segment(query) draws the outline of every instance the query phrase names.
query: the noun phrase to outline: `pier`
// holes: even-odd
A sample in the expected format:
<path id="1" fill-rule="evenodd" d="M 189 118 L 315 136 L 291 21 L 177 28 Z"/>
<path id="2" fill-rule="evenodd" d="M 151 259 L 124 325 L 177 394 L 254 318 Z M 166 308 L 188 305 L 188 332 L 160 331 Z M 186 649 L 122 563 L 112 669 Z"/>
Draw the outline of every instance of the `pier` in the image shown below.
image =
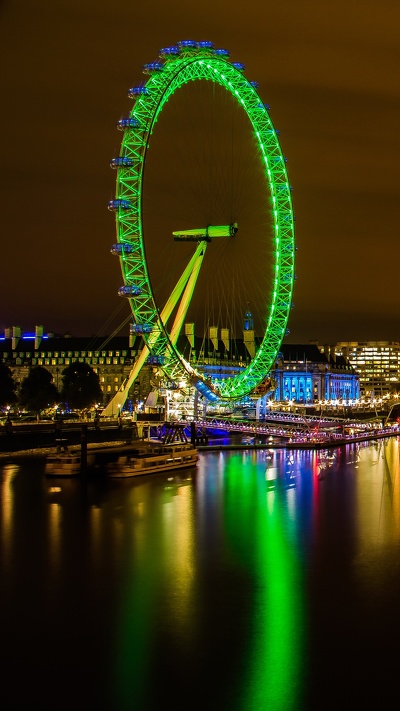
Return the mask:
<path id="1" fill-rule="evenodd" d="M 313 419 L 298 418 L 282 413 L 269 421 L 238 421 L 225 419 L 199 420 L 195 422 L 182 421 L 178 422 L 151 421 L 138 423 L 129 421 L 121 428 L 116 421 L 111 420 L 98 429 L 89 423 L 77 422 L 63 427 L 62 437 L 51 424 L 32 423 L 15 427 L 11 434 L 4 430 L 0 434 L 0 456 L 3 461 L 40 456 L 62 451 L 76 452 L 80 450 L 84 458 L 90 455 L 90 461 L 100 465 L 123 453 L 132 454 L 147 443 L 163 442 L 171 438 L 172 428 L 182 438 L 192 442 L 199 450 L 260 449 L 312 449 L 333 448 L 352 443 L 399 436 L 400 432 L 397 422 L 387 426 L 371 423 L 333 420 L 318 422 Z M 226 441 L 232 435 L 236 436 L 242 434 L 245 441 Z"/>

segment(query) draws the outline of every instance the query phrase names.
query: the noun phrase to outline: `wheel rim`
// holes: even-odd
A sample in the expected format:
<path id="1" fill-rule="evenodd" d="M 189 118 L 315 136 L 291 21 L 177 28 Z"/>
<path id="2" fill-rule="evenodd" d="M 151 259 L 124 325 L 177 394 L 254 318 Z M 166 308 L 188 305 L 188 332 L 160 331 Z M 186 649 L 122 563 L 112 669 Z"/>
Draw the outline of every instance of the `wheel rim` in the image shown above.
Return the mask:
<path id="1" fill-rule="evenodd" d="M 150 362 L 161 367 L 169 381 L 192 382 L 210 399 L 235 400 L 249 394 L 266 378 L 274 364 L 286 331 L 292 300 L 295 260 L 294 222 L 290 187 L 284 158 L 277 135 L 266 107 L 262 102 L 255 86 L 243 74 L 243 66 L 231 62 L 224 51 L 202 46 L 209 43 L 192 43 L 190 47 L 181 42 L 177 47 L 160 51 L 163 61 L 144 66 L 149 76 L 144 84 L 131 90 L 130 94 L 135 100 L 129 118 L 121 121 L 124 133 L 119 157 L 112 162 L 117 169 L 116 198 L 109 206 L 115 211 L 118 243 L 112 249 L 119 257 L 124 284 L 119 293 L 129 299 L 137 333 L 142 335 L 151 352 Z M 144 172 L 149 139 L 164 107 L 178 89 L 190 81 L 210 81 L 219 85 L 229 92 L 242 107 L 247 115 L 256 141 L 263 170 L 269 189 L 268 199 L 272 204 L 273 235 L 273 289 L 262 341 L 251 363 L 236 376 L 219 381 L 217 395 L 204 384 L 204 377 L 186 361 L 170 340 L 168 332 L 160 318 L 147 267 L 143 234 L 143 203 Z"/>

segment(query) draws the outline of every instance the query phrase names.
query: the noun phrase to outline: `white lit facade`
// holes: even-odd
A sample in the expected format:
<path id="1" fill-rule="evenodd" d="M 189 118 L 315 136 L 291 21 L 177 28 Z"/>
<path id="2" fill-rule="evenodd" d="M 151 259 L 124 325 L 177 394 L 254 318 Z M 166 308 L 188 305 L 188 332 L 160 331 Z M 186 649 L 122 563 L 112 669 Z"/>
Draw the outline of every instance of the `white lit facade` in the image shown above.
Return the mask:
<path id="1" fill-rule="evenodd" d="M 370 398 L 380 398 L 399 391 L 400 383 L 400 343 L 384 341 L 369 341 L 367 342 L 339 342 L 334 346 L 330 347 L 336 355 L 342 355 L 347 359 L 359 376 L 361 397 Z"/>

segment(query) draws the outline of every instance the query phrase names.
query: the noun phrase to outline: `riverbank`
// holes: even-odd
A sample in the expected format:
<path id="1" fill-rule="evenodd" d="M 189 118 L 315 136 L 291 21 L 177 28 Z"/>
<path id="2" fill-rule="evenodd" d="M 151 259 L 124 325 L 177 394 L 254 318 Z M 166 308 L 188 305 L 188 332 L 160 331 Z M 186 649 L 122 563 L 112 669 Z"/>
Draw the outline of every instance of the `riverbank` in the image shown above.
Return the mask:
<path id="1" fill-rule="evenodd" d="M 384 428 L 379 430 L 358 435 L 339 436 L 335 435 L 308 439 L 304 438 L 289 439 L 285 441 L 242 443 L 234 443 L 230 444 L 210 441 L 206 444 L 197 445 L 198 451 L 228 451 L 276 449 L 305 449 L 314 450 L 335 448 L 349 444 L 387 438 L 396 437 L 400 435 L 399 431 L 392 428 Z M 0 464 L 4 464 L 39 459 L 45 460 L 47 456 L 57 453 L 60 449 L 56 446 L 40 447 L 16 451 L 0 452 Z M 127 445 L 127 439 L 87 443 L 87 449 L 112 448 L 117 450 Z M 72 444 L 68 446 L 68 452 L 76 452 L 80 450 L 82 444 Z"/>
<path id="2" fill-rule="evenodd" d="M 5 464 L 17 462 L 24 462 L 39 459 L 45 460 L 48 455 L 53 455 L 59 452 L 59 448 L 55 446 L 50 447 L 45 447 L 16 451 L 4 452 L 0 452 L 0 464 Z M 97 443 L 87 443 L 87 450 L 111 447 L 118 449 L 126 445 L 125 439 L 120 441 L 112 441 Z M 81 444 L 74 444 L 67 447 L 69 452 L 73 453 L 81 450 Z"/>

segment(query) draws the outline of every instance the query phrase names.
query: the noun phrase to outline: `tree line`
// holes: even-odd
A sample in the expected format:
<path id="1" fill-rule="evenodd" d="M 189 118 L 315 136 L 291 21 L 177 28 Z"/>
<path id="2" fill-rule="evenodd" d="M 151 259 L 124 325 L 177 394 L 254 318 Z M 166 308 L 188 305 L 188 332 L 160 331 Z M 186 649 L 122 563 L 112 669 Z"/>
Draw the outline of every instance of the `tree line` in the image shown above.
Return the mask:
<path id="1" fill-rule="evenodd" d="M 39 414 L 43 410 L 58 404 L 64 405 L 66 409 L 74 409 L 81 410 L 92 406 L 102 401 L 103 395 L 98 375 L 89 364 L 76 361 L 65 368 L 61 374 L 62 387 L 59 393 L 56 387 L 51 374 L 45 367 L 39 366 L 31 367 L 27 376 L 23 379 L 19 388 L 13 376 L 12 369 L 5 364 L 0 363 L 0 408 L 18 406 L 22 409 Z"/>

